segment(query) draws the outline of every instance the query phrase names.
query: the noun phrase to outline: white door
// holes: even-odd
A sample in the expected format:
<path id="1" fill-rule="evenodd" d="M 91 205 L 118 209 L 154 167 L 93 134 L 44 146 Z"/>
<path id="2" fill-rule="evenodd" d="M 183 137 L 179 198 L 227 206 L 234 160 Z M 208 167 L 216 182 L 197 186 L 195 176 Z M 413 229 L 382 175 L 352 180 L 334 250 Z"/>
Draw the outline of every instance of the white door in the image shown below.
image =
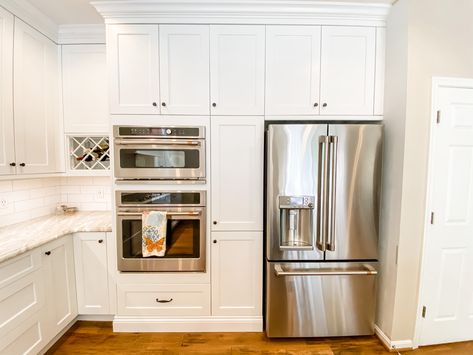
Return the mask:
<path id="1" fill-rule="evenodd" d="M 43 258 L 42 260 L 46 286 L 46 309 L 48 310 L 47 337 L 56 335 L 77 316 L 77 306 L 74 267 L 73 245 L 71 236 L 67 236 L 50 243 L 42 247 Z"/>
<path id="2" fill-rule="evenodd" d="M 263 223 L 263 171 L 264 117 L 224 117 L 212 117 L 211 128 L 212 143 L 211 147 L 212 165 L 211 169 L 212 187 L 211 207 L 212 223 L 212 230 L 225 231 L 236 230 L 261 231 Z"/>
<path id="3" fill-rule="evenodd" d="M 223 25 L 210 26 L 210 43 L 211 111 L 212 115 L 264 115 L 264 79 L 265 57 L 265 26 Z"/>
<path id="4" fill-rule="evenodd" d="M 158 25 L 107 25 L 107 49 L 109 72 L 110 114 L 160 114 L 159 102 L 160 98 L 159 89 L 159 66 Z"/>
<path id="5" fill-rule="evenodd" d="M 262 316 L 262 276 L 263 254 L 262 248 L 263 244 L 263 240 L 262 232 L 212 232 L 212 262 L 211 266 L 212 278 L 212 314 L 215 316 Z"/>
<path id="6" fill-rule="evenodd" d="M 109 113 L 107 79 L 106 52 L 105 45 L 99 44 L 94 44 L 90 45 L 62 45 L 63 103 L 65 133 L 100 134 L 109 133 Z"/>
<path id="7" fill-rule="evenodd" d="M 266 26 L 266 107 L 265 111 L 266 115 L 313 115 L 319 113 L 320 58 L 320 26 Z"/>
<path id="8" fill-rule="evenodd" d="M 11 165 L 15 164 L 13 106 L 13 15 L 6 11 L 0 7 L 0 175 L 7 174 L 14 174 L 16 169 Z"/>
<path id="9" fill-rule="evenodd" d="M 373 115 L 374 109 L 375 79 L 376 37 L 376 27 L 359 27 L 323 26 L 322 30 L 321 85 L 320 97 L 321 107 L 320 111 L 321 115 Z"/>
<path id="10" fill-rule="evenodd" d="M 425 237 L 421 305 L 425 307 L 425 318 L 421 320 L 421 332 L 420 345 L 454 342 L 473 339 L 473 164 L 473 79 L 469 88 L 442 87 L 438 91 L 438 109 L 440 113 L 440 123 L 433 126 L 432 138 L 430 178 L 430 201 L 428 209 L 434 212 L 433 217 L 429 216 L 429 222 Z"/>
<path id="11" fill-rule="evenodd" d="M 166 114 L 200 114 L 205 115 L 209 114 L 209 25 L 160 25 L 160 65 L 161 113 Z"/>
<path id="12" fill-rule="evenodd" d="M 48 173 L 57 172 L 64 168 L 63 141 L 63 127 L 60 112 L 60 67 L 58 46 L 30 26 L 16 18 L 15 22 L 14 47 L 14 106 L 15 142 L 17 173 L 25 174 L 38 173 Z"/>
<path id="13" fill-rule="evenodd" d="M 74 242 L 74 253 L 76 280 L 78 311 L 79 314 L 109 314 L 109 282 L 108 278 L 106 233 L 78 233 L 73 236 Z"/>

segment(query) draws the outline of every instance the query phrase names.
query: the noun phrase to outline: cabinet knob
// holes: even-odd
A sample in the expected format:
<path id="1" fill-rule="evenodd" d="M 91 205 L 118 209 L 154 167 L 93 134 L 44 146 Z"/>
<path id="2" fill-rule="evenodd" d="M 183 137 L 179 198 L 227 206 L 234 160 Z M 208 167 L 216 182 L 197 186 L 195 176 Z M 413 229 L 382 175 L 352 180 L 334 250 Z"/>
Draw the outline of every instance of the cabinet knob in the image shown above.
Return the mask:
<path id="1" fill-rule="evenodd" d="M 213 240 L 213 243 L 216 244 L 217 242 L 217 240 Z"/>
<path id="2" fill-rule="evenodd" d="M 99 243 L 103 243 L 103 239 L 99 239 L 98 242 Z"/>
<path id="3" fill-rule="evenodd" d="M 17 165 L 15 164 L 17 163 L 13 162 L 9 164 L 10 166 L 14 167 Z"/>
<path id="4" fill-rule="evenodd" d="M 212 103 L 212 107 L 216 107 L 218 105 L 215 103 L 216 102 Z"/>
<path id="5" fill-rule="evenodd" d="M 323 103 L 322 107 L 323 105 L 323 107 L 327 107 L 327 103 Z"/>
<path id="6" fill-rule="evenodd" d="M 166 107 L 166 104 L 167 103 L 163 102 L 160 104 L 164 107 Z"/>
<path id="7" fill-rule="evenodd" d="M 213 221 L 213 224 L 216 225 L 217 225 L 218 222 L 217 221 Z"/>
<path id="8" fill-rule="evenodd" d="M 312 106 L 317 107 L 320 105 L 318 103 L 313 103 L 315 104 Z"/>
<path id="9" fill-rule="evenodd" d="M 48 256 L 51 255 L 51 251 L 46 251 L 45 254 L 46 255 Z"/>
<path id="10" fill-rule="evenodd" d="M 152 106 L 156 107 L 158 105 L 156 104 L 158 103 L 154 102 L 153 101 Z"/>
<path id="11" fill-rule="evenodd" d="M 21 167 L 25 167 L 26 165 L 26 163 L 21 163 L 19 164 Z"/>

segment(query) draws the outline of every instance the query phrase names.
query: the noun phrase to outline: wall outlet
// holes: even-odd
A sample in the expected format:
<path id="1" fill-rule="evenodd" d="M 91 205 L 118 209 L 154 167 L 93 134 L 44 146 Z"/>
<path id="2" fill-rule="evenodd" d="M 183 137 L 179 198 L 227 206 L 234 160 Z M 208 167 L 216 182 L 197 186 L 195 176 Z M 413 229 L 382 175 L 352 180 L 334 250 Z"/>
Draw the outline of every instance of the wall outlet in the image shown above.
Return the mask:
<path id="1" fill-rule="evenodd" d="M 96 194 L 95 199 L 97 202 L 101 202 L 105 200 L 104 189 L 101 189 L 97 190 Z"/>
<path id="2" fill-rule="evenodd" d="M 7 198 L 2 196 L 1 198 L 0 196 L 0 209 L 4 209 L 8 208 L 8 202 Z"/>

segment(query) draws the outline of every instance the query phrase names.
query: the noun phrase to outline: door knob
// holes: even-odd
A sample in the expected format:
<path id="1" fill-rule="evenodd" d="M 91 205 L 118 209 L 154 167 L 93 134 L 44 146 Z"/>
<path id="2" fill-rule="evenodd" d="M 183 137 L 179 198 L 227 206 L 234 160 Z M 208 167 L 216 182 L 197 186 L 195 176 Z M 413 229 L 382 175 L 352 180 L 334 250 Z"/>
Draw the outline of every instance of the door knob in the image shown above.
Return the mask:
<path id="1" fill-rule="evenodd" d="M 21 163 L 19 164 L 21 167 L 25 167 L 27 165 L 25 163 Z"/>
<path id="2" fill-rule="evenodd" d="M 212 103 L 212 107 L 216 107 L 218 105 L 216 103 Z"/>
<path id="3" fill-rule="evenodd" d="M 217 242 L 217 240 L 213 240 L 213 243 L 216 244 Z"/>
<path id="4" fill-rule="evenodd" d="M 98 240 L 98 243 L 103 243 L 103 239 L 99 239 L 101 240 Z"/>
<path id="5" fill-rule="evenodd" d="M 51 253 L 51 251 L 47 251 L 46 250 L 45 255 L 49 256 Z"/>
<path id="6" fill-rule="evenodd" d="M 314 105 L 314 107 L 318 107 L 319 104 L 318 103 L 314 103 L 313 107 Z"/>
<path id="7" fill-rule="evenodd" d="M 323 103 L 322 107 L 323 105 L 323 107 L 327 107 L 327 103 Z"/>
<path id="8" fill-rule="evenodd" d="M 154 102 L 153 101 L 152 106 L 156 107 L 158 105 L 156 104 L 158 103 Z"/>
<path id="9" fill-rule="evenodd" d="M 213 221 L 213 224 L 216 225 L 217 225 L 218 222 L 217 221 Z"/>
<path id="10" fill-rule="evenodd" d="M 161 105 L 164 107 L 166 107 L 166 103 L 164 102 L 163 101 Z"/>
<path id="11" fill-rule="evenodd" d="M 14 167 L 17 165 L 15 164 L 17 163 L 13 162 L 9 164 L 10 166 Z"/>

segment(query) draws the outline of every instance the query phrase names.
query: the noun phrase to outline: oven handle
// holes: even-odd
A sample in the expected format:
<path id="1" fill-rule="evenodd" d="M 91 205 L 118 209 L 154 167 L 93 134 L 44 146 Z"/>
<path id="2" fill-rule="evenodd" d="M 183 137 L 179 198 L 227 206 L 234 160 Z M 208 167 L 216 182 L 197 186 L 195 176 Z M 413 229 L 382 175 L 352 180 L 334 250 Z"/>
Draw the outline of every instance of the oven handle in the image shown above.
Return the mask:
<path id="1" fill-rule="evenodd" d="M 115 139 L 115 145 L 134 145 L 138 144 L 145 145 L 151 145 L 174 146 L 184 146 L 182 145 L 200 146 L 202 141 L 194 140 L 170 140 L 148 139 L 132 139 L 128 140 L 124 139 Z"/>
<path id="2" fill-rule="evenodd" d="M 274 266 L 274 271 L 276 276 L 329 276 L 352 275 L 376 275 L 377 271 L 374 267 L 368 264 L 362 264 L 364 270 L 329 269 L 308 269 L 304 271 L 285 271 L 281 265 L 278 264 Z"/>
<path id="3" fill-rule="evenodd" d="M 201 214 L 201 212 L 199 211 L 197 212 L 167 212 L 167 216 L 200 216 Z M 147 211 L 145 210 L 141 211 L 135 212 L 117 212 L 117 215 L 120 216 L 139 216 L 141 213 Z"/>

